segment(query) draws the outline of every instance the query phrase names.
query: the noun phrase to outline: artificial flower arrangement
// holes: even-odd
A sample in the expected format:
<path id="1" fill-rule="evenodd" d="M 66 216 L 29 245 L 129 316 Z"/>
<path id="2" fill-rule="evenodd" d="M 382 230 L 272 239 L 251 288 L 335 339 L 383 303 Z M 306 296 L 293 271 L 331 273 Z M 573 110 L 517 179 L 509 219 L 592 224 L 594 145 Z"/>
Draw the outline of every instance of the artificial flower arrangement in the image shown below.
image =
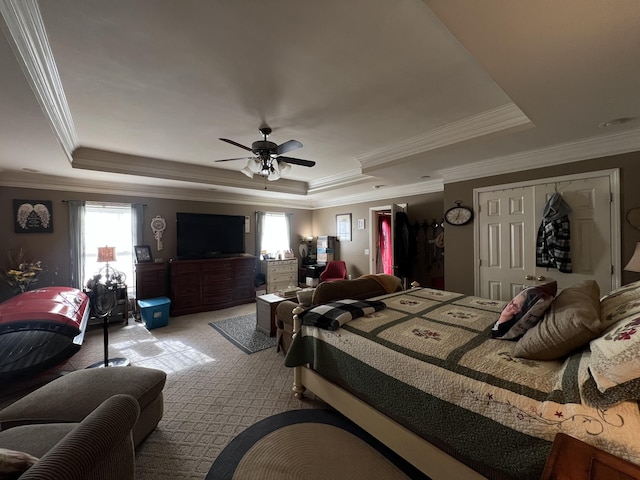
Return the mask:
<path id="1" fill-rule="evenodd" d="M 8 252 L 8 266 L 3 273 L 4 278 L 7 284 L 21 293 L 28 291 L 32 284 L 37 282 L 42 269 L 40 260 L 27 260 L 24 250 L 21 248 L 14 254 Z"/>

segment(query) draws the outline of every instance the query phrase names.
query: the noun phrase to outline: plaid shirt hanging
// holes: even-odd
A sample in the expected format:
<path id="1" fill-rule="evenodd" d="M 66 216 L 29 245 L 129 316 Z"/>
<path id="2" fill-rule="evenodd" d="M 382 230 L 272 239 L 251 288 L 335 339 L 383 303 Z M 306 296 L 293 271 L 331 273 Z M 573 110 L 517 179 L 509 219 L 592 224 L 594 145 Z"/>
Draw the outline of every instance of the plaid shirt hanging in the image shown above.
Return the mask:
<path id="1" fill-rule="evenodd" d="M 562 198 L 560 194 L 556 193 L 550 198 L 545 207 L 543 215 L 543 219 L 538 229 L 536 251 L 536 265 L 540 267 L 557 268 L 560 272 L 567 273 L 572 273 L 572 267 L 570 253 L 570 223 L 568 213 L 570 212 L 570 208 Z"/>

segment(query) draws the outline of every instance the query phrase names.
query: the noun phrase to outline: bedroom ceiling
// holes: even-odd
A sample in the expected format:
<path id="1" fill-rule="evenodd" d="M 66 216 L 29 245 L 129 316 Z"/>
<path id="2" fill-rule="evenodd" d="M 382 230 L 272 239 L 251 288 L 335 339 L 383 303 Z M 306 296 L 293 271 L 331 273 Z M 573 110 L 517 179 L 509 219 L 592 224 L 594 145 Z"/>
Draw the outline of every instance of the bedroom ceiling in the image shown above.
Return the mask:
<path id="1" fill-rule="evenodd" d="M 140 0 L 108 2 L 96 0 L 0 0 L 4 38 L 0 39 L 0 185 L 219 201 L 282 204 L 311 208 L 442 190 L 442 183 L 640 149 L 640 67 L 640 3 L 636 1 L 574 0 L 507 1 L 503 0 L 376 0 L 326 1 L 292 0 L 198 1 Z M 316 161 L 315 168 L 293 166 L 287 178 L 272 182 L 248 178 L 239 171 L 247 161 L 213 163 L 218 159 L 243 156 L 244 151 L 217 139 L 224 136 L 246 145 L 260 139 L 258 129 L 264 122 L 274 129 L 269 139 L 279 144 L 294 138 L 305 145 L 290 156 Z M 618 117 L 633 120 L 606 129 L 598 125 Z"/>

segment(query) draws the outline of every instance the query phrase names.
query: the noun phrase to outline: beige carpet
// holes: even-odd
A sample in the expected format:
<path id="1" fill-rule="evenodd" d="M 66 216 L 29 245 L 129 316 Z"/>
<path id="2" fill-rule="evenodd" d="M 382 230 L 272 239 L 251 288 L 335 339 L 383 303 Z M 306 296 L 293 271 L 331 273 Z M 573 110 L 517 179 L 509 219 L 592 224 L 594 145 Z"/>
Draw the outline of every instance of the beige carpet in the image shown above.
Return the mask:
<path id="1" fill-rule="evenodd" d="M 291 395 L 292 371 L 283 365 L 283 356 L 271 348 L 249 355 L 244 353 L 207 324 L 217 320 L 255 312 L 255 303 L 223 310 L 170 318 L 168 326 L 148 331 L 140 324 L 130 320 L 129 325 L 111 325 L 110 330 L 110 357 L 128 357 L 134 365 L 158 368 L 167 372 L 168 376 L 165 391 L 165 414 L 158 427 L 141 446 L 136 455 L 137 480 L 202 480 L 220 452 L 235 436 L 251 425 L 271 415 L 293 409 L 325 407 L 323 403 L 316 400 L 299 401 Z M 88 329 L 82 349 L 58 370 L 65 371 L 81 369 L 102 359 L 102 328 L 97 326 Z M 39 379 L 31 379 L 4 392 L 0 405 L 10 402 L 12 395 L 19 396 L 38 385 Z M 47 372 L 41 379 L 41 383 L 52 378 L 55 372 Z"/>

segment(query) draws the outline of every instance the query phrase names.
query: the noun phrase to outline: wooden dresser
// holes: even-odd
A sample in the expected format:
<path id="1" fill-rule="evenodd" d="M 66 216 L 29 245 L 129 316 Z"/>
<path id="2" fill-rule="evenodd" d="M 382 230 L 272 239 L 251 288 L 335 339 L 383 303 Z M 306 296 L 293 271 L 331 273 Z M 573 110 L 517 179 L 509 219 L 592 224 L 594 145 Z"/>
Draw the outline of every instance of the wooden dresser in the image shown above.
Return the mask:
<path id="1" fill-rule="evenodd" d="M 205 311 L 215 310 L 246 303 L 255 302 L 255 290 L 254 286 L 255 268 L 256 257 L 249 255 L 244 255 L 235 257 L 194 260 L 178 260 L 170 263 L 170 281 L 171 315 L 175 316 Z"/>
<path id="2" fill-rule="evenodd" d="M 139 263 L 135 265 L 136 283 L 136 300 L 168 296 L 168 286 L 167 267 L 165 263 Z"/>
<path id="3" fill-rule="evenodd" d="M 298 287 L 298 260 L 294 257 L 293 259 L 277 260 L 261 260 L 261 273 L 265 275 L 266 285 L 266 290 L 267 294 L 274 293 L 287 288 L 289 285 Z"/>

